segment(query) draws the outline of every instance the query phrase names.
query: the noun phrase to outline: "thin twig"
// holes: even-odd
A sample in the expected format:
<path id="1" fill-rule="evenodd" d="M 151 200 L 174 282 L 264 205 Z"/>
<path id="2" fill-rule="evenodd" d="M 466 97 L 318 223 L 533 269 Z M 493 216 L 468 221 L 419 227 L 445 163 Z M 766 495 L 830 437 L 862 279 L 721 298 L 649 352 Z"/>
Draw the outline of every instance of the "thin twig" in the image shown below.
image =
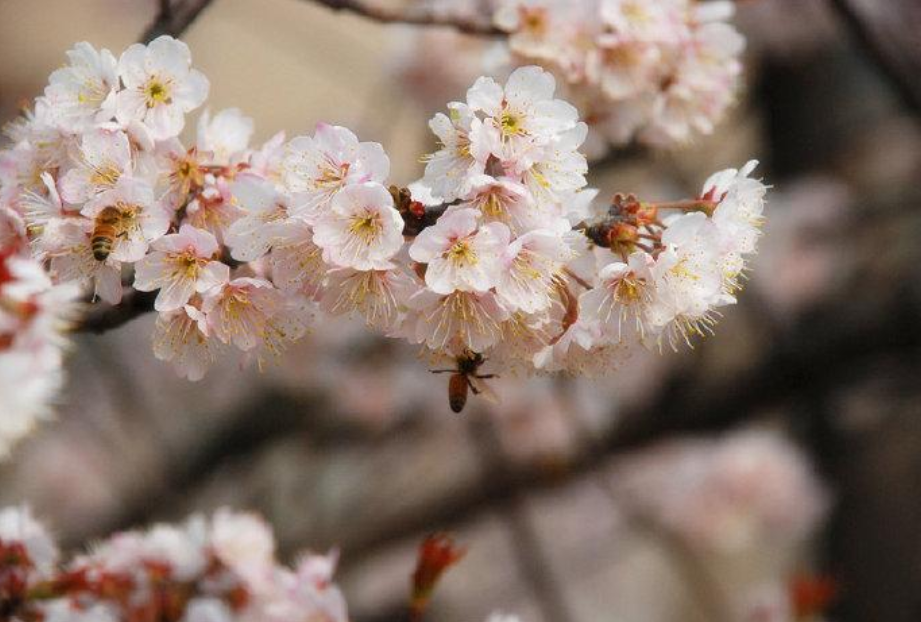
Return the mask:
<path id="1" fill-rule="evenodd" d="M 169 35 L 177 38 L 184 33 L 210 4 L 213 0 L 188 0 L 180 1 L 160 0 L 159 4 L 160 8 L 156 19 L 145 31 L 140 38 L 141 42 L 148 43 L 162 35 Z"/>
<path id="2" fill-rule="evenodd" d="M 566 276 L 574 281 L 585 289 L 590 291 L 594 287 L 587 281 L 579 276 L 574 272 L 568 268 L 564 268 L 563 271 Z"/>
<path id="3" fill-rule="evenodd" d="M 120 303 L 114 306 L 95 303 L 82 319 L 73 327 L 72 332 L 79 332 L 101 334 L 119 327 L 144 314 L 153 311 L 153 304 L 158 292 L 143 292 L 127 287 Z"/>
<path id="4" fill-rule="evenodd" d="M 347 11 L 377 22 L 389 24 L 403 24 L 423 26 L 433 26 L 448 27 L 462 33 L 474 35 L 491 37 L 504 36 L 506 33 L 486 22 L 441 16 L 430 12 L 423 12 L 403 11 L 371 6 L 357 0 L 307 0 L 315 4 L 323 6 L 335 11 Z"/>

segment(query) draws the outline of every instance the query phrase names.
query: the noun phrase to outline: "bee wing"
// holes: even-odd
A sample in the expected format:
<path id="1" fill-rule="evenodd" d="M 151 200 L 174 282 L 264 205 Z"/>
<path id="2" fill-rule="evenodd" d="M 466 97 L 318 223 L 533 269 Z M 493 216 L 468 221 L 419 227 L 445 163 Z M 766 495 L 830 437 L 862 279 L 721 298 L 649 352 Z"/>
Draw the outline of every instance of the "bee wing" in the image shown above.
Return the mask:
<path id="1" fill-rule="evenodd" d="M 471 376 L 470 375 L 469 380 L 472 389 L 474 389 L 478 396 L 485 399 L 489 402 L 497 405 L 501 403 L 499 396 L 485 380 Z"/>

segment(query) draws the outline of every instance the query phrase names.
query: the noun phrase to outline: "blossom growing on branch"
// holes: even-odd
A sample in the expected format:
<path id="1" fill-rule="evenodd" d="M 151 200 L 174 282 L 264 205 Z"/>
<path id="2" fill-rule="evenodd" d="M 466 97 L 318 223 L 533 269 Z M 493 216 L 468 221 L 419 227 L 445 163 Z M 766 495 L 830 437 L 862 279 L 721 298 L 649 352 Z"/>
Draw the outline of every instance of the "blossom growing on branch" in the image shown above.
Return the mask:
<path id="1" fill-rule="evenodd" d="M 11 146 L 0 151 L 0 241 L 16 255 L 31 254 L 48 272 L 45 281 L 83 288 L 93 297 L 118 305 L 133 271 L 132 289 L 156 294 L 153 351 L 185 377 L 199 380 L 218 357 L 233 353 L 262 366 L 308 332 L 318 313 L 361 318 L 369 327 L 423 346 L 433 361 L 448 361 L 452 386 L 489 394 L 485 381 L 501 371 L 600 374 L 619 368 L 637 348 L 688 343 L 711 330 L 721 307 L 734 303 L 761 226 L 765 187 L 751 176 L 755 164 L 713 175 L 700 195 L 689 200 L 658 204 L 619 194 L 606 206 L 594 205 L 598 191 L 587 187 L 586 124 L 557 91 L 580 65 L 574 56 L 561 79 L 535 65 L 518 68 L 503 82 L 487 77 L 477 79 L 462 102 L 452 102 L 429 123 L 441 146 L 427 158 L 424 177 L 406 188 L 386 185 L 391 163 L 381 144 L 362 141 L 347 128 L 319 123 L 313 136 L 275 136 L 262 146 L 250 146 L 254 123 L 235 108 L 201 115 L 192 144 L 177 138 L 187 113 L 204 102 L 208 81 L 192 67 L 187 46 L 163 36 L 148 45 L 133 45 L 122 55 L 113 78 L 109 54 L 80 43 L 32 113 L 10 127 Z M 685 22 L 672 11 L 626 2 L 605 3 L 606 35 L 650 44 Z M 533 0 L 517 16 L 529 30 L 526 46 L 533 52 L 571 31 L 543 29 L 581 18 Z M 84 76 L 101 100 L 86 109 L 73 110 L 75 76 Z"/>
<path id="2" fill-rule="evenodd" d="M 118 72 L 125 88 L 118 92 L 116 98 L 116 117 L 120 124 L 127 125 L 135 121 L 141 123 L 153 139 L 160 140 L 179 135 L 185 124 L 185 114 L 198 107 L 206 100 L 209 89 L 209 82 L 203 74 L 191 67 L 191 54 L 187 45 L 164 34 L 147 45 L 133 43 L 121 56 L 118 63 Z"/>
<path id="3" fill-rule="evenodd" d="M 220 509 L 210 519 L 196 514 L 181 525 L 160 524 L 144 531 L 119 532 L 94 546 L 91 550 L 62 564 L 56 547 L 48 532 L 25 507 L 0 509 L 0 609 L 13 620 L 53 620 L 61 622 L 114 622 L 118 620 L 184 620 L 190 622 L 270 622 L 286 620 L 322 620 L 326 622 L 346 622 L 348 618 L 345 600 L 333 580 L 337 554 L 302 556 L 293 569 L 279 564 L 275 555 L 275 539 L 269 527 L 257 516 Z"/>
<path id="4" fill-rule="evenodd" d="M 657 148 L 686 144 L 700 136 L 711 134 L 737 99 L 742 71 L 741 57 L 746 41 L 731 23 L 735 8 L 733 1 L 721 0 L 491 0 L 492 25 L 509 36 L 494 45 L 447 33 L 420 33 L 412 43 L 413 53 L 405 53 L 396 70 L 408 90 L 428 102 L 433 92 L 455 93 L 479 72 L 485 71 L 496 77 L 521 66 L 538 65 L 555 76 L 561 85 L 563 98 L 577 107 L 590 129 L 585 149 L 590 158 L 601 157 L 610 149 L 636 142 Z M 453 2 L 450 14 L 460 15 L 460 2 Z M 424 0 L 433 12 L 438 1 Z M 443 119 L 438 124 L 445 130 L 450 130 Z M 470 8 L 474 14 L 485 9 Z"/>

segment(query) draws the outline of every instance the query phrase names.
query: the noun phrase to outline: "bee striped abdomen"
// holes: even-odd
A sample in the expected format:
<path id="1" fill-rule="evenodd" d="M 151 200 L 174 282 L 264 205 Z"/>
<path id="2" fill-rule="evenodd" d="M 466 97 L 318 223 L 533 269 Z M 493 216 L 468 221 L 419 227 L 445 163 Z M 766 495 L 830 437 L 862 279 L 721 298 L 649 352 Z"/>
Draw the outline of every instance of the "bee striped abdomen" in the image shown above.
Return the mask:
<path id="1" fill-rule="evenodd" d="M 97 215 L 93 231 L 91 237 L 91 246 L 94 258 L 98 261 L 105 261 L 112 252 L 116 238 L 118 234 L 117 227 L 120 217 L 120 212 L 114 207 L 106 207 Z"/>
<path id="2" fill-rule="evenodd" d="M 91 242 L 92 250 L 94 258 L 98 261 L 105 261 L 111 253 L 114 243 L 115 232 L 114 227 L 108 226 L 97 226 L 94 230 Z"/>
<path id="3" fill-rule="evenodd" d="M 449 403 L 453 412 L 460 413 L 464 408 L 467 400 L 469 383 L 466 374 L 460 373 L 455 373 L 450 376 L 449 385 Z"/>

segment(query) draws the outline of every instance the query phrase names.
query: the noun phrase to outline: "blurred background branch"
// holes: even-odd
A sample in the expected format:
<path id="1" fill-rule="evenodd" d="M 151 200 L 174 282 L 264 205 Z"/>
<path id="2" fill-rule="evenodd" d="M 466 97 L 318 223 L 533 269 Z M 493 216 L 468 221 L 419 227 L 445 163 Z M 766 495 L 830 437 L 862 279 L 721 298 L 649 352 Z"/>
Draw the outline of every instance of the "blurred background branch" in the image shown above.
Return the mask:
<path id="1" fill-rule="evenodd" d="M 891 80 L 905 102 L 916 114 L 921 115 L 921 39 L 921 4 L 913 0 L 832 0 L 853 34 L 868 52 L 884 74 Z"/>

